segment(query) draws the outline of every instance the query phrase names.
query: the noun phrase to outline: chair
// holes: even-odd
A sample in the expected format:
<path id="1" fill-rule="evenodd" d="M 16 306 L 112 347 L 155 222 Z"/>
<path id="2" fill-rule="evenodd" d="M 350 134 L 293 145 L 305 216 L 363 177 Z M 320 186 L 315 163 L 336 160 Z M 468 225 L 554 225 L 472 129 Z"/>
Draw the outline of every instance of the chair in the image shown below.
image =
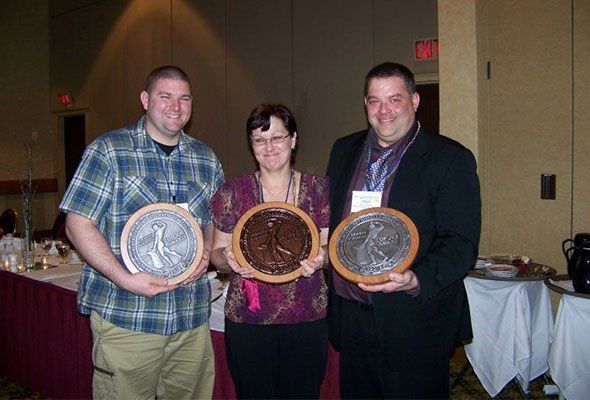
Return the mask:
<path id="1" fill-rule="evenodd" d="M 66 220 L 66 216 L 67 214 L 63 212 L 59 212 L 59 213 L 54 221 L 54 223 L 51 231 L 51 235 L 53 239 L 64 238 L 66 237 L 65 224 Z"/>
<path id="2" fill-rule="evenodd" d="M 43 238 L 60 239 L 66 238 L 65 225 L 66 216 L 67 214 L 60 211 L 55 218 L 51 229 L 37 230 L 34 233 L 34 240 L 39 243 Z"/>
<path id="3" fill-rule="evenodd" d="M 2 228 L 3 234 L 15 233 L 17 226 L 17 221 L 18 215 L 16 210 L 9 208 L 4 211 L 0 216 L 0 228 Z"/>

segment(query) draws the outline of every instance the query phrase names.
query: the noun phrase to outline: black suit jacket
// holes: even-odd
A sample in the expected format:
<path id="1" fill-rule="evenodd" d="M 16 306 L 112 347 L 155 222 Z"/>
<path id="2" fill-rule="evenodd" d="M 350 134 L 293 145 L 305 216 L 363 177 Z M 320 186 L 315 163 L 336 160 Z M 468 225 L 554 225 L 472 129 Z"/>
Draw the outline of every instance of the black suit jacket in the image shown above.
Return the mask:
<path id="1" fill-rule="evenodd" d="M 403 212 L 410 217 L 418 229 L 420 242 L 417 256 L 412 268 L 420 283 L 420 295 L 413 297 L 404 292 L 373 294 L 374 316 L 379 337 L 389 368 L 395 370 L 422 367 L 432 359 L 448 359 L 459 341 L 471 339 L 471 326 L 468 305 L 463 280 L 466 273 L 474 264 L 478 253 L 481 219 L 481 203 L 475 159 L 470 151 L 454 140 L 422 129 L 400 163 L 390 191 L 388 206 Z M 355 167 L 359 160 L 368 131 L 364 130 L 337 140 L 332 148 L 327 174 L 331 180 L 331 191 L 330 195 L 331 217 L 330 232 L 334 230 L 341 220 L 346 195 Z M 335 349 L 339 348 L 341 298 L 335 294 L 332 279 L 330 279 L 328 318 L 330 339 Z"/>

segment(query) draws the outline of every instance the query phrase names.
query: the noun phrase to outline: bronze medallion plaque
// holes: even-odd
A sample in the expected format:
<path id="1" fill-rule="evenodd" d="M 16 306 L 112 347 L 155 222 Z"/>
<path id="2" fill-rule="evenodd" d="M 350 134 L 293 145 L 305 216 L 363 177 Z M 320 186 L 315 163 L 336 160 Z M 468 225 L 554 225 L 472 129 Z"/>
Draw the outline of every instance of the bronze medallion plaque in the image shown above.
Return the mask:
<path id="1" fill-rule="evenodd" d="M 203 253 L 203 236 L 198 223 L 188 211 L 173 204 L 159 203 L 146 206 L 134 213 L 124 226 L 121 239 L 121 249 L 123 259 L 128 270 L 133 273 L 144 272 L 167 279 L 173 284 L 181 282 L 185 279 L 197 268 Z"/>
<path id="2" fill-rule="evenodd" d="M 389 281 L 389 272 L 396 272 L 402 273 L 409 269 L 417 254 L 419 239 L 417 230 L 413 222 L 402 212 L 389 208 L 376 207 L 363 210 L 350 215 L 340 223 L 332 235 L 329 244 L 330 259 L 337 272 L 346 279 L 354 283 L 381 284 Z"/>
<path id="3" fill-rule="evenodd" d="M 239 264 L 244 267 L 252 267 L 255 271 L 255 278 L 261 281 L 269 283 L 284 283 L 296 279 L 301 275 L 300 268 L 300 261 L 316 256 L 319 249 L 319 236 L 317 228 L 309 216 L 300 209 L 287 203 L 279 202 L 268 202 L 256 206 L 246 212 L 239 220 L 233 233 L 232 242 L 233 251 Z"/>

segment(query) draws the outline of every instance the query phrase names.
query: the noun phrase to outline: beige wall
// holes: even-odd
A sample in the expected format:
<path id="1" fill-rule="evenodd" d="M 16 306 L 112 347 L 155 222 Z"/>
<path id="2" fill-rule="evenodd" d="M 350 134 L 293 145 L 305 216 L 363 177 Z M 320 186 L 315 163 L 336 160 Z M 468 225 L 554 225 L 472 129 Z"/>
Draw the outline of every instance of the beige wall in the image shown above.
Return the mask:
<path id="1" fill-rule="evenodd" d="M 573 188 L 572 233 L 581 232 L 590 232 L 590 131 L 590 68 L 587 63 L 590 58 L 590 9 L 590 2 L 583 0 L 574 0 L 573 5 L 574 14 L 573 21 L 574 26 L 573 33 L 574 42 L 573 47 L 573 69 L 574 73 L 573 90 L 574 101 L 573 108 Z"/>
<path id="2" fill-rule="evenodd" d="M 477 99 L 478 87 L 478 71 L 482 69 L 478 64 L 476 40 L 477 39 L 476 4 L 473 0 L 458 0 L 454 1 L 443 1 L 439 7 L 438 18 L 441 58 L 439 62 L 440 95 L 440 131 L 462 143 L 472 151 L 477 159 L 478 151 L 478 103 Z"/>
<path id="3" fill-rule="evenodd" d="M 48 35 L 49 25 L 47 0 L 3 0 L 0 4 L 0 75 L 2 79 L 2 96 L 0 96 L 0 153 L 2 157 L 2 166 L 0 170 L 0 180 L 16 180 L 22 177 L 26 166 L 24 154 L 24 143 L 30 142 L 34 151 L 33 178 L 53 178 L 57 172 L 56 158 L 52 150 L 54 145 L 54 132 L 50 129 L 49 96 L 49 46 Z M 33 207 L 34 223 L 36 228 L 43 229 L 51 225 L 55 216 L 58 199 L 57 194 L 39 194 L 35 196 Z M 21 200 L 19 195 L 0 195 L 0 212 L 7 208 L 14 208 L 21 214 Z"/>
<path id="4" fill-rule="evenodd" d="M 560 242 L 578 231 L 590 230 L 588 187 L 590 162 L 586 154 L 590 148 L 588 129 L 590 125 L 590 68 L 585 60 L 590 56 L 589 33 L 590 3 L 580 0 L 521 0 L 517 2 L 508 0 L 448 1 L 439 1 L 439 19 L 441 47 L 440 73 L 441 87 L 441 127 L 454 126 L 452 131 L 476 144 L 482 191 L 484 221 L 481 245 L 481 253 L 515 253 L 528 255 L 536 261 L 549 264 L 564 272 L 565 264 Z M 540 195 L 540 176 L 543 172 L 557 175 L 557 195 L 555 200 L 541 200 Z M 467 110 L 466 121 L 459 121 L 456 114 Z M 491 62 L 491 78 L 487 80 L 485 64 Z M 448 50 L 449 42 L 455 48 L 462 47 L 462 51 L 454 53 Z M 454 81 L 453 77 L 468 77 L 468 82 Z"/>

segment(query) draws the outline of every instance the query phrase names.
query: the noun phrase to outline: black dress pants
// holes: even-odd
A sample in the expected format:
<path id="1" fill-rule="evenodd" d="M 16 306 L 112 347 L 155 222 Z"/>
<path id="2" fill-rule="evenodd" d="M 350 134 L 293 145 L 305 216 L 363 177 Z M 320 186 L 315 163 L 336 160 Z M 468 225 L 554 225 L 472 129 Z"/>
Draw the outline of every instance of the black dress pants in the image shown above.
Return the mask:
<path id="1" fill-rule="evenodd" d="M 324 377 L 328 344 L 326 323 L 324 319 L 318 321 L 293 324 L 253 325 L 233 322 L 225 318 L 225 340 L 228 365 L 236 390 L 236 394 L 239 399 L 315 399 L 319 398 L 321 384 Z"/>
<path id="2" fill-rule="evenodd" d="M 422 368 L 409 370 L 393 371 L 387 368 L 376 330 L 372 311 L 366 307 L 362 308 L 354 302 L 342 300 L 341 319 L 340 380 L 341 399 L 426 399 L 449 398 L 449 360 L 428 360 Z M 419 342 L 414 344 L 419 347 Z"/>

